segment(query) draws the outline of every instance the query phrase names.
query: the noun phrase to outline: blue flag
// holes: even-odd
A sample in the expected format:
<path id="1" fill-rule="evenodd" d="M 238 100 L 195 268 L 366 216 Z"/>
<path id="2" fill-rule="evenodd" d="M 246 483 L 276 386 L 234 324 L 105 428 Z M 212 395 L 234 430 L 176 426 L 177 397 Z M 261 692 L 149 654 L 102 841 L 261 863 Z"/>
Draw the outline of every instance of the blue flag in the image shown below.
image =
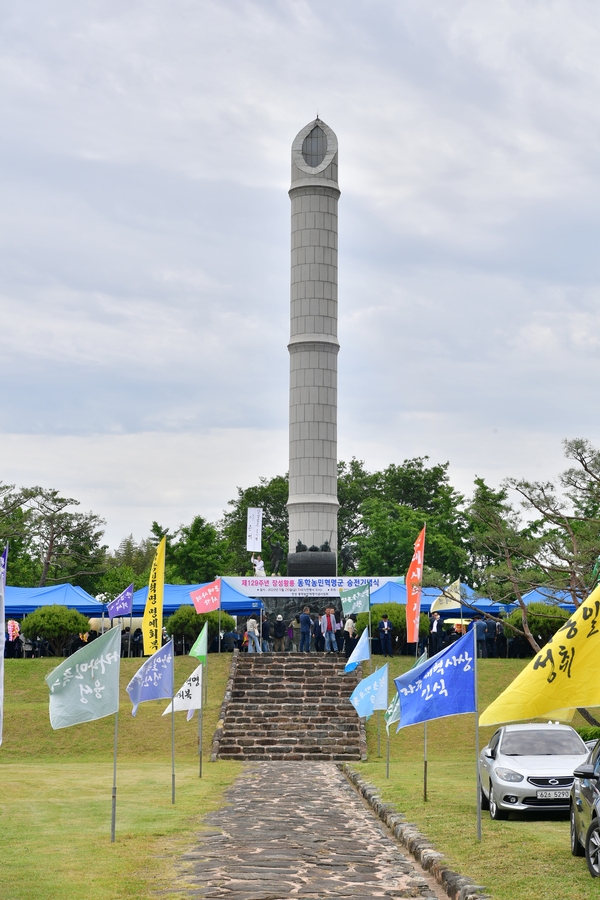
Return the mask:
<path id="1" fill-rule="evenodd" d="M 126 689 L 133 705 L 132 716 L 136 715 L 139 703 L 164 698 L 172 698 L 174 685 L 173 672 L 173 641 L 171 640 L 146 660 L 130 681 Z"/>
<path id="2" fill-rule="evenodd" d="M 359 640 L 348 661 L 345 667 L 345 673 L 353 672 L 361 661 L 370 660 L 370 651 L 368 630 L 366 627 L 361 635 Z"/>
<path id="3" fill-rule="evenodd" d="M 376 709 L 388 709 L 388 664 L 384 666 L 369 676 L 361 680 L 349 698 L 360 718 L 361 717 L 369 717 Z"/>
<path id="4" fill-rule="evenodd" d="M 413 668 L 395 680 L 400 702 L 401 719 L 397 729 L 433 719 L 468 713 L 476 712 L 475 697 L 475 660 L 476 654 L 474 629 L 430 659 Z"/>
<path id="5" fill-rule="evenodd" d="M 132 584 L 107 605 L 107 609 L 110 620 L 117 617 L 127 616 L 132 614 L 133 595 L 134 591 L 134 585 Z"/>

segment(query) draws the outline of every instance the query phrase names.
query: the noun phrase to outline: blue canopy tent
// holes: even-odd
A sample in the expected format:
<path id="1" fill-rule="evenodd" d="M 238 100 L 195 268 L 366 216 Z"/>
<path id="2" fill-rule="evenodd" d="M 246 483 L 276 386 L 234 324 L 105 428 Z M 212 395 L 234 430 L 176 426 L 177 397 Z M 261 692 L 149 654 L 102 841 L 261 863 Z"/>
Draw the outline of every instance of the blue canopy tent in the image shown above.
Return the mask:
<path id="1" fill-rule="evenodd" d="M 57 585 L 33 588 L 15 587 L 7 585 L 5 591 L 5 605 L 6 617 L 22 617 L 41 607 L 55 604 L 76 610 L 90 617 L 101 617 L 105 606 L 81 588 L 70 584 Z"/>
<path id="2" fill-rule="evenodd" d="M 539 587 L 530 591 L 522 597 L 524 603 L 528 605 L 533 602 L 540 602 L 552 606 L 558 605 L 560 608 L 569 612 L 574 612 L 576 608 L 572 601 L 571 595 L 569 591 L 561 590 L 554 590 L 550 588 Z"/>
<path id="3" fill-rule="evenodd" d="M 465 590 L 466 598 L 475 609 L 462 605 L 462 615 L 469 618 L 478 612 L 496 615 L 501 611 L 512 611 L 516 605 L 508 606 L 496 603 L 486 598 L 477 598 L 474 590 L 468 586 L 461 584 L 461 590 Z M 389 581 L 377 590 L 371 593 L 371 605 L 386 603 L 395 603 L 406 604 L 406 586 L 397 584 Z M 432 604 L 436 598 L 440 596 L 439 588 L 426 587 L 421 590 L 421 613 L 429 613 Z M 455 609 L 441 610 L 442 618 L 460 616 L 460 611 L 458 607 Z"/>
<path id="4" fill-rule="evenodd" d="M 246 616 L 263 609 L 264 605 L 261 599 L 249 598 L 232 588 L 223 580 L 221 584 L 221 610 L 232 615 Z M 168 616 L 173 613 L 183 605 L 193 605 L 190 595 L 191 592 L 205 586 L 204 584 L 186 585 L 178 585 L 164 584 L 163 613 Z M 133 593 L 133 615 L 138 616 L 143 615 L 147 598 L 148 590 L 147 586 Z"/>
<path id="5" fill-rule="evenodd" d="M 372 606 L 376 604 L 395 603 L 406 605 L 406 586 L 398 584 L 394 582 L 387 582 L 382 587 L 375 591 L 371 592 L 370 601 Z M 437 588 L 426 587 L 422 589 L 421 598 L 421 611 L 425 613 L 429 612 L 432 602 L 439 596 L 440 592 Z"/>

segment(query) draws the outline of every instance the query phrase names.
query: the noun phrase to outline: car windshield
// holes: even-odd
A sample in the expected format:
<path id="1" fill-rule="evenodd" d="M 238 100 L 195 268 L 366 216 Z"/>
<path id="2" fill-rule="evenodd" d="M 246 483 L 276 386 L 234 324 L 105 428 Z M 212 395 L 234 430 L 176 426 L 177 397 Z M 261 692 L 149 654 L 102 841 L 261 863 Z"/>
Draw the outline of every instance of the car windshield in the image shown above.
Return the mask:
<path id="1" fill-rule="evenodd" d="M 502 754 L 509 756 L 532 756 L 579 755 L 587 752 L 586 748 L 581 739 L 575 732 L 548 730 L 506 732 L 503 737 L 500 750 Z"/>

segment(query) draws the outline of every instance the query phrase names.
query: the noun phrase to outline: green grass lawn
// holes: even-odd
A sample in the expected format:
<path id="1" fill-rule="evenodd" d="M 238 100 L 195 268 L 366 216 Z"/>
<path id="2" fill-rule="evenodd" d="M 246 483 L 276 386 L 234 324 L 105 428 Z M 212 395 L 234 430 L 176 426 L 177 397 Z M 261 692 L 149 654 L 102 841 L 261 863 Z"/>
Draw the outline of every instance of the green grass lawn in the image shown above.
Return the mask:
<path id="1" fill-rule="evenodd" d="M 176 714 L 176 805 L 171 804 L 170 717 L 161 718 L 166 701 L 142 703 L 134 720 L 125 688 L 140 660 L 122 660 L 121 680 L 122 702 L 119 723 L 117 841 L 110 844 L 110 824 L 114 717 L 53 732 L 48 718 L 48 690 L 43 677 L 57 662 L 50 660 L 7 660 L 4 742 L 0 750 L 1 799 L 0 804 L 0 900 L 145 900 L 164 890 L 172 897 L 185 896 L 185 873 L 179 862 L 202 825 L 202 815 L 223 803 L 223 793 L 242 770 L 237 762 L 207 762 L 232 655 L 209 655 L 209 695 L 204 717 L 204 778 L 198 778 L 197 720 L 187 723 L 185 713 Z M 377 755 L 377 718 L 373 716 L 368 725 L 369 762 L 355 765 L 367 779 L 378 786 L 383 799 L 396 805 L 446 856 L 451 867 L 481 883 L 496 900 L 587 900 L 598 895 L 598 884 L 590 878 L 584 860 L 570 857 L 567 817 L 514 816 L 508 822 L 492 822 L 484 812 L 482 844 L 476 838 L 474 716 L 462 716 L 428 723 L 428 802 L 423 802 L 423 725 L 392 733 L 390 780 L 385 777 L 385 730 L 382 726 L 381 759 Z M 526 664 L 517 660 L 482 660 L 479 667 L 480 710 L 489 704 Z M 176 658 L 176 686 L 181 684 L 197 664 L 193 658 Z M 392 677 L 407 669 L 413 660 L 396 657 L 391 664 Z M 484 745 L 494 729 L 480 729 L 480 746 Z"/>
<path id="2" fill-rule="evenodd" d="M 377 755 L 377 718 L 375 714 L 368 722 L 369 761 L 355 766 L 362 776 L 375 785 L 384 801 L 391 803 L 422 831 L 446 857 L 450 867 L 484 886 L 495 900 L 586 900 L 597 897 L 599 885 L 589 875 L 585 860 L 570 855 L 568 817 L 555 814 L 551 816 L 512 814 L 507 822 L 493 822 L 487 812 L 482 813 L 482 843 L 477 842 L 476 818 L 475 716 L 468 715 L 428 722 L 428 801 L 423 800 L 423 725 L 412 726 L 395 733 L 395 726 L 391 729 L 390 778 L 386 779 L 386 731 L 381 727 L 381 759 Z M 528 662 L 519 660 L 479 660 L 479 707 L 481 711 L 505 688 Z M 391 663 L 390 675 L 395 678 L 410 667 L 412 660 L 394 658 Z M 484 747 L 495 728 L 480 728 L 480 747 Z M 577 715 L 574 724 L 585 724 Z"/>
<path id="3" fill-rule="evenodd" d="M 197 718 L 187 723 L 185 713 L 176 713 L 176 805 L 171 804 L 171 718 L 161 716 L 168 701 L 142 703 L 134 720 L 125 688 L 141 660 L 122 660 L 118 750 L 116 843 L 110 844 L 110 834 L 114 716 L 54 732 L 49 725 L 46 673 L 57 664 L 56 660 L 6 660 L 4 741 L 0 751 L 1 798 L 0 803 L 0 899 L 5 900 L 115 900 L 126 897 L 141 900 L 182 883 L 178 858 L 190 847 L 192 834 L 200 829 L 202 816 L 223 803 L 223 793 L 241 771 L 237 762 L 207 762 L 231 660 L 231 654 L 209 655 L 209 689 L 203 724 L 204 774 L 199 779 Z M 177 688 L 198 664 L 195 659 L 177 656 L 175 681 Z"/>

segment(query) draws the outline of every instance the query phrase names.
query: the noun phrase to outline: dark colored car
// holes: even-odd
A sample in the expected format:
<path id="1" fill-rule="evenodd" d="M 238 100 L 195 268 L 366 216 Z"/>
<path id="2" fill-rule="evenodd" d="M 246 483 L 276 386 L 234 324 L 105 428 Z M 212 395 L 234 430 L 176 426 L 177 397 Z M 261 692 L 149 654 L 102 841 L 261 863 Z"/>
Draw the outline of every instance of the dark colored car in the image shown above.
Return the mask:
<path id="1" fill-rule="evenodd" d="M 600 877 L 600 741 L 590 753 L 587 761 L 574 770 L 574 780 L 570 795 L 570 833 L 571 851 L 574 856 L 585 856 L 590 874 L 594 877 Z"/>

